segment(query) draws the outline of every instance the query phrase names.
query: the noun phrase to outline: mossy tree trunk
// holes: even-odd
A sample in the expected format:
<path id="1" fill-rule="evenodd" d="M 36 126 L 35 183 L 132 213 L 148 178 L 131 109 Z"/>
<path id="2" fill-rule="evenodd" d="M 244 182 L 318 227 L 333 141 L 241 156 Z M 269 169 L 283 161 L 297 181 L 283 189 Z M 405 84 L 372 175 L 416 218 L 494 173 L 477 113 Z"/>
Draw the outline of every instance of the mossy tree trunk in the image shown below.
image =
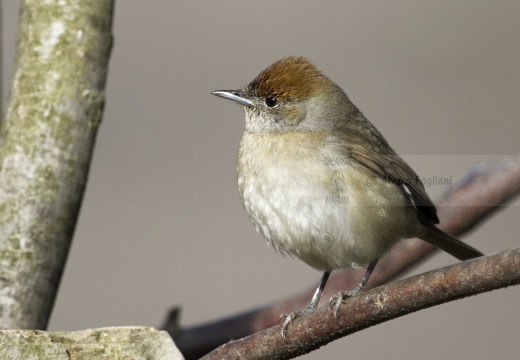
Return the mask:
<path id="1" fill-rule="evenodd" d="M 50 333 L 42 331 L 26 330 L 0 330 L 0 359 L 19 360 L 33 359 L 44 360 L 109 360 L 118 359 L 147 360 L 183 360 L 182 355 L 175 346 L 170 336 L 164 331 L 158 331 L 154 329 L 145 327 L 114 327 L 71 332 L 58 332 Z"/>
<path id="2" fill-rule="evenodd" d="M 102 117 L 107 66 L 112 42 L 111 28 L 112 24 L 113 0 L 23 0 L 21 6 L 14 78 L 0 131 L 0 328 L 46 329 L 71 242 L 86 182 L 96 134 Z"/>

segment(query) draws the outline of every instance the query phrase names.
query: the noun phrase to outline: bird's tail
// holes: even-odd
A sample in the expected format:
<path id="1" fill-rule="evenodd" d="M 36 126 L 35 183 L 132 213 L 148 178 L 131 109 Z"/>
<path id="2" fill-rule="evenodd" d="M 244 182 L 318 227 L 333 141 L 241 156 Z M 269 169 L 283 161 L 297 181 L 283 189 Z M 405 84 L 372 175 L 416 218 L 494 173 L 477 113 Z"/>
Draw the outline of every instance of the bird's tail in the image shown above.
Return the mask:
<path id="1" fill-rule="evenodd" d="M 467 260 L 483 256 L 485 255 L 469 245 L 446 233 L 435 226 L 435 225 L 422 222 L 427 232 L 420 238 L 422 239 L 446 252 L 460 260 Z"/>

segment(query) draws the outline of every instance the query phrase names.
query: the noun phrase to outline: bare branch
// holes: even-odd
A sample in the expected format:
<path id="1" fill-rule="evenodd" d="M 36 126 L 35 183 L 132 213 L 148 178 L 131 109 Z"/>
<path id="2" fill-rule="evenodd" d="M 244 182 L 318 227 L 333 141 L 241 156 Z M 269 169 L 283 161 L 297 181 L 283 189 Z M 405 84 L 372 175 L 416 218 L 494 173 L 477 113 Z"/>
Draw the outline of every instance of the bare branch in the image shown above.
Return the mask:
<path id="1" fill-rule="evenodd" d="M 476 165 L 437 202 L 442 229 L 454 235 L 460 235 L 480 223 L 520 192 L 520 156 L 504 158 L 496 164 Z M 223 319 L 182 330 L 177 322 L 179 309 L 174 309 L 163 327 L 174 337 L 176 343 L 186 358 L 198 358 L 220 345 L 232 339 L 241 338 L 278 324 L 279 314 L 307 307 L 315 287 L 314 285 L 307 290 L 288 299 L 258 308 Z M 383 284 L 405 271 L 429 254 L 435 248 L 422 240 L 410 239 L 399 243 L 395 249 L 382 258 L 375 270 L 366 288 L 367 289 Z M 346 270 L 333 273 L 322 297 L 327 301 L 330 296 L 341 290 L 354 288 L 358 283 L 363 273 Z"/>
<path id="2" fill-rule="evenodd" d="M 26 0 L 22 2 L 16 58 L 16 67 L 5 119 L 0 131 L 0 328 L 18 328 L 45 329 L 50 315 L 72 237 L 85 186 L 96 133 L 101 120 L 105 98 L 104 91 L 108 59 L 112 42 L 111 29 L 113 2 L 104 0 L 83 1 L 79 0 L 50 1 Z"/>
<path id="3" fill-rule="evenodd" d="M 280 327 L 276 326 L 237 341 L 232 341 L 220 347 L 202 359 L 283 359 L 292 358 L 309 352 L 337 339 L 377 324 L 423 309 L 461 298 L 520 283 L 520 247 L 497 254 L 460 263 L 385 285 L 362 293 L 347 300 L 341 309 L 339 319 L 335 319 L 331 311 L 326 308 L 320 309 L 314 313 L 297 319 L 290 325 L 287 339 L 283 339 L 280 334 Z"/>

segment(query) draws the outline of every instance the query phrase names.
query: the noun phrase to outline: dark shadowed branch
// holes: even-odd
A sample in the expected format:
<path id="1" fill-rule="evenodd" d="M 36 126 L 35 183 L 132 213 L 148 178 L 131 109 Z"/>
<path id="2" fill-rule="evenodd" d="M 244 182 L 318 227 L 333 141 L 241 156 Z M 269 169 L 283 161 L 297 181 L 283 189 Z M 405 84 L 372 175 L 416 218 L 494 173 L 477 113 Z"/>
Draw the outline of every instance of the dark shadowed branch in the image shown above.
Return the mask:
<path id="1" fill-rule="evenodd" d="M 437 203 L 442 229 L 452 234 L 459 236 L 482 222 L 520 192 L 520 156 L 505 158 L 496 163 L 474 165 L 458 183 L 451 187 Z M 308 290 L 287 299 L 209 323 L 183 329 L 178 324 L 179 309 L 174 309 L 163 326 L 174 338 L 177 345 L 187 359 L 198 358 L 227 341 L 247 336 L 278 324 L 280 314 L 307 307 L 315 287 L 314 283 Z M 411 239 L 400 242 L 396 248 L 381 259 L 366 288 L 369 289 L 389 281 L 419 262 L 435 248 L 421 240 Z M 326 302 L 330 296 L 342 290 L 353 288 L 358 284 L 362 273 L 357 271 L 346 270 L 333 273 L 325 290 L 323 298 Z"/>

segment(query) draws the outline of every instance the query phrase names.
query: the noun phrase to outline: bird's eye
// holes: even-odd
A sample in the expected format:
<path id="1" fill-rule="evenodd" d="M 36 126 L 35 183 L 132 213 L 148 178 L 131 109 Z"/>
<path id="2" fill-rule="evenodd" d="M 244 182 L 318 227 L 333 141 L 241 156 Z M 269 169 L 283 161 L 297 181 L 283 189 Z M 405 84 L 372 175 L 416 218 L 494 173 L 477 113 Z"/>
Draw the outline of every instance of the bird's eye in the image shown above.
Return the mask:
<path id="1" fill-rule="evenodd" d="M 270 96 L 265 99 L 265 105 L 270 108 L 273 108 L 278 105 L 278 101 L 275 96 Z"/>

